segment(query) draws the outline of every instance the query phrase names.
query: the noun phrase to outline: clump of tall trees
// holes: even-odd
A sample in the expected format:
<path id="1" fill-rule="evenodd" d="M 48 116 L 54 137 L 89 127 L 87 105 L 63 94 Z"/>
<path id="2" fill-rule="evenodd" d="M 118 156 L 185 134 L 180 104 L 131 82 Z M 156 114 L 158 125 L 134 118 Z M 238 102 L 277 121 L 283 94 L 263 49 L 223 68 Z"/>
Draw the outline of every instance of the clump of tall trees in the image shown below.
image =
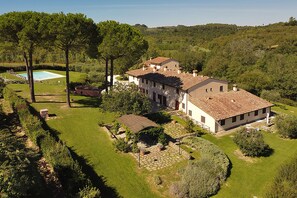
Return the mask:
<path id="1" fill-rule="evenodd" d="M 89 18 L 82 14 L 72 14 L 56 13 L 52 14 L 28 11 L 26 12 L 12 12 L 0 15 L 0 35 L 1 51 L 6 52 L 22 54 L 26 67 L 30 92 L 30 97 L 32 102 L 36 102 L 34 89 L 33 64 L 33 56 L 41 51 L 45 51 L 49 54 L 54 53 L 57 51 L 63 54 L 66 72 L 66 89 L 67 103 L 70 108 L 70 93 L 69 56 L 73 53 L 81 53 L 92 58 L 104 59 L 106 64 L 105 73 L 106 77 L 105 81 L 106 91 L 108 91 L 108 86 L 113 86 L 113 78 L 108 82 L 107 77 L 110 69 L 110 76 L 113 76 L 114 70 L 114 61 L 118 60 L 124 63 L 125 72 L 131 64 L 135 64 L 148 48 L 148 44 L 139 31 L 127 24 L 121 24 L 115 21 L 107 21 L 96 24 Z"/>

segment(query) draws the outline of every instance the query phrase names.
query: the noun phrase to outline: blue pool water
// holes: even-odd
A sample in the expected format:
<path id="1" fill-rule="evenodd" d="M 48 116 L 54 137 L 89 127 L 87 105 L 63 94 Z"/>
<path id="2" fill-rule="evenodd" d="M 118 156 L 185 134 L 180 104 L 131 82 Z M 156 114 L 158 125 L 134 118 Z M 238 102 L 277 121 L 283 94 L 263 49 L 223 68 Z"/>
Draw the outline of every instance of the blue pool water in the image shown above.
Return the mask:
<path id="1" fill-rule="evenodd" d="M 41 71 L 36 72 L 38 71 L 34 72 L 33 73 L 33 77 L 35 81 L 47 80 L 57 78 L 66 77 L 64 76 L 59 74 L 51 73 L 53 72 Z M 22 74 L 17 74 L 21 77 L 27 79 L 27 73 L 20 73 Z"/>

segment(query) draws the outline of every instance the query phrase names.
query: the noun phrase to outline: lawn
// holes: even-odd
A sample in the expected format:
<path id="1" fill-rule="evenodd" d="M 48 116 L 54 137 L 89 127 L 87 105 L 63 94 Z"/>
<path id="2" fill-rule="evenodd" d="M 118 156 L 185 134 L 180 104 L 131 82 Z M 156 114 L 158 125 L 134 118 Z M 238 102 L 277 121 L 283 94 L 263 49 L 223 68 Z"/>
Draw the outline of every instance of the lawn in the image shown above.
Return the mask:
<path id="1" fill-rule="evenodd" d="M 273 179 L 276 174 L 278 167 L 284 163 L 284 162 L 297 154 L 296 147 L 297 149 L 297 140 L 288 140 L 282 139 L 275 134 L 263 132 L 265 141 L 274 151 L 272 155 L 268 157 L 255 158 L 252 162 L 241 159 L 238 156 L 235 152 L 238 148 L 233 142 L 232 135 L 217 138 L 213 136 L 208 134 L 203 136 L 205 138 L 219 146 L 228 156 L 232 163 L 231 175 L 230 176 L 219 192 L 215 197 L 234 197 L 236 194 L 236 197 L 252 197 L 254 196 L 261 197 L 265 194 L 266 188 L 270 183 Z"/>
<path id="2" fill-rule="evenodd" d="M 297 116 L 297 107 L 295 107 L 287 105 L 280 103 L 275 103 L 275 106 L 272 107 L 272 110 L 277 113 L 283 113 Z"/>
<path id="3" fill-rule="evenodd" d="M 78 155 L 83 157 L 98 175 L 101 176 L 107 186 L 111 188 L 115 189 L 116 193 L 123 197 L 159 197 L 151 191 L 149 184 L 146 179 L 147 174 L 145 170 L 138 169 L 136 160 L 131 155 L 118 153 L 114 149 L 107 133 L 100 129 L 98 125 L 98 121 L 111 122 L 115 119 L 116 115 L 111 113 L 103 113 L 97 108 L 91 107 L 90 104 L 95 104 L 92 99 L 80 96 L 72 96 L 72 98 L 75 108 L 67 108 L 65 101 L 66 99 L 64 90 L 65 86 L 64 82 L 57 83 L 59 79 L 48 80 L 41 83 L 35 83 L 35 89 L 37 102 L 32 105 L 37 111 L 44 108 L 48 109 L 50 114 L 55 114 L 55 117 L 47 121 L 48 126 L 57 132 L 60 139 Z M 22 97 L 29 98 L 29 93 L 28 85 L 24 84 L 12 84 L 8 87 L 15 89 Z M 82 77 L 77 73 L 70 73 L 71 81 L 78 80 Z M 110 191 L 106 189 L 102 189 L 103 197 L 111 197 Z M 55 71 L 55 73 L 63 74 L 63 72 Z"/>
<path id="4" fill-rule="evenodd" d="M 80 96 L 72 96 L 72 98 L 75 108 L 67 108 L 65 101 L 65 82 L 61 79 L 54 79 L 40 83 L 35 83 L 35 89 L 37 96 L 37 102 L 32 105 L 37 110 L 44 108 L 48 108 L 50 114 L 57 114 L 54 118 L 47 121 L 47 124 L 53 129 L 59 132 L 59 137 L 63 141 L 80 156 L 84 157 L 98 175 L 102 177 L 108 186 L 114 188 L 117 193 L 124 197 L 158 197 L 160 193 L 154 193 L 157 191 L 164 193 L 170 185 L 170 181 L 175 181 L 179 178 L 175 172 L 186 164 L 183 162 L 167 169 L 163 169 L 155 172 L 149 172 L 143 169 L 138 169 L 136 160 L 128 154 L 123 154 L 115 152 L 108 135 L 98 127 L 98 121 L 111 122 L 115 119 L 116 115 L 109 113 L 103 113 L 99 109 L 89 106 L 95 102 L 88 98 Z M 297 140 L 285 140 L 278 137 L 277 134 L 264 133 L 265 140 L 275 152 L 269 157 L 255 158 L 252 162 L 241 159 L 235 152 L 238 148 L 232 141 L 232 135 L 225 136 L 218 138 L 208 134 L 202 136 L 204 138 L 219 146 L 228 156 L 232 163 L 231 175 L 215 197 L 253 197 L 251 196 L 263 197 L 267 186 L 271 183 L 279 166 L 296 154 Z M 20 84 L 22 85 L 8 85 L 13 89 L 17 90 L 20 95 L 26 98 L 29 97 L 28 85 Z M 165 181 L 164 185 L 167 188 L 158 187 L 154 187 L 151 182 L 154 175 L 160 175 Z M 297 108 L 287 106 L 285 110 L 279 107 L 273 107 L 274 111 L 286 113 L 296 113 Z M 80 73 L 72 72 L 70 74 L 72 81 L 78 81 L 84 78 Z M 103 190 L 104 197 L 110 197 L 107 191 Z M 54 71 L 50 71 L 60 74 L 64 74 L 66 72 Z M 183 124 L 182 120 L 177 121 Z"/>

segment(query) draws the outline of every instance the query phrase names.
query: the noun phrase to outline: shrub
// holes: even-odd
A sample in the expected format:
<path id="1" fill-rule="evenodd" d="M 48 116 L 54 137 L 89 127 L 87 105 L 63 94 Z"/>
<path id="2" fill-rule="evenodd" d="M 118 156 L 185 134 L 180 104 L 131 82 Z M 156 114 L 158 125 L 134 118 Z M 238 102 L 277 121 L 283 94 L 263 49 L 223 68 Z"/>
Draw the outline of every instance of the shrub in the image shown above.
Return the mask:
<path id="1" fill-rule="evenodd" d="M 160 133 L 158 138 L 158 142 L 164 146 L 166 146 L 168 143 L 168 141 L 164 132 L 163 132 L 161 133 Z"/>
<path id="2" fill-rule="evenodd" d="M 194 123 L 191 119 L 187 119 L 185 124 L 185 128 L 189 133 L 193 133 L 194 131 L 194 127 L 195 127 Z"/>
<path id="3" fill-rule="evenodd" d="M 200 151 L 201 155 L 201 159 L 207 159 L 212 161 L 212 163 L 217 165 L 221 170 L 218 176 L 221 182 L 225 181 L 226 178 L 230 167 L 230 162 L 227 156 L 226 155 L 219 147 L 212 143 L 202 138 L 198 137 L 189 137 L 183 139 L 183 143 L 186 145 L 190 146 L 194 149 Z"/>
<path id="4" fill-rule="evenodd" d="M 21 123 L 25 131 L 29 138 L 35 142 L 40 148 L 43 155 L 47 160 L 53 167 L 59 178 L 63 187 L 63 189 L 67 197 L 72 197 L 76 196 L 79 192 L 79 188 L 82 188 L 86 185 L 91 185 L 90 181 L 82 171 L 81 168 L 77 162 L 73 160 L 68 149 L 65 145 L 60 142 L 57 142 L 55 138 L 51 136 L 48 132 L 43 129 L 41 121 L 30 113 L 28 104 L 24 99 L 19 97 L 11 90 L 6 87 L 3 92 L 6 101 L 9 101 L 11 106 L 15 110 L 19 117 Z"/>
<path id="5" fill-rule="evenodd" d="M 82 198 L 99 198 L 100 196 L 100 192 L 97 188 L 90 186 L 86 185 L 88 186 L 86 186 L 82 189 L 79 192 L 79 197 Z"/>
<path id="6" fill-rule="evenodd" d="M 192 162 L 187 166 L 182 175 L 182 180 L 175 185 L 177 186 L 171 187 L 176 189 L 170 191 L 175 197 L 182 198 L 184 197 L 195 198 L 197 197 L 202 198 L 208 197 L 214 194 L 216 194 L 220 187 L 220 181 L 217 176 L 221 170 L 217 164 L 213 164 L 211 159 L 205 158 L 196 162 Z"/>
<path id="7" fill-rule="evenodd" d="M 281 137 L 288 138 L 297 138 L 297 116 L 289 115 L 279 115 L 275 117 L 275 122 L 278 132 L 279 133 Z"/>
<path id="8" fill-rule="evenodd" d="M 3 96 L 3 90 L 5 85 L 4 81 L 0 76 L 0 98 L 4 97 Z"/>
<path id="9" fill-rule="evenodd" d="M 267 193 L 266 191 L 265 197 L 270 198 L 286 197 L 287 198 L 295 198 L 297 194 L 297 157 L 294 158 L 294 159 L 287 163 L 281 166 L 274 180 L 273 184 L 269 187 Z"/>
<path id="10" fill-rule="evenodd" d="M 270 147 L 266 144 L 265 144 L 263 136 L 260 132 L 254 129 L 250 129 L 248 130 L 244 128 L 240 129 L 240 131 L 239 129 L 234 137 L 233 141 L 238 145 L 240 149 L 245 155 L 253 157 L 258 156 L 265 156 L 269 154 L 271 150 Z"/>
<path id="11" fill-rule="evenodd" d="M 154 183 L 157 185 L 161 185 L 162 184 L 162 180 L 161 177 L 156 175 L 154 178 Z"/>
<path id="12" fill-rule="evenodd" d="M 123 138 L 122 138 L 115 140 L 113 143 L 114 147 L 115 145 L 116 150 L 127 153 L 128 152 L 130 151 L 130 147 L 128 143 L 126 142 L 125 141 Z"/>

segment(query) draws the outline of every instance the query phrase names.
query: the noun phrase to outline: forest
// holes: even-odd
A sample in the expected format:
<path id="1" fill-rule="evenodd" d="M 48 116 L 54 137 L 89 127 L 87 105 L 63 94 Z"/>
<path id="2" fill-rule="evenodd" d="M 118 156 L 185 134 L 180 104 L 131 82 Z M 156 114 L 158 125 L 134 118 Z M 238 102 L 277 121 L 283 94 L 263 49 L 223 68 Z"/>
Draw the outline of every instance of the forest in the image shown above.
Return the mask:
<path id="1" fill-rule="evenodd" d="M 239 87 L 247 90 L 259 96 L 261 95 L 268 100 L 279 101 L 293 105 L 296 105 L 294 101 L 297 101 L 297 78 L 296 80 L 297 69 L 296 65 L 297 61 L 296 55 L 297 51 L 296 19 L 292 17 L 286 22 L 282 22 L 265 26 L 258 26 L 254 27 L 248 26 L 240 26 L 224 24 L 212 24 L 192 26 L 186 26 L 180 25 L 176 26 L 149 28 L 143 24 L 137 24 L 133 26 L 140 31 L 148 43 L 148 49 L 140 59 L 129 56 L 119 58 L 114 61 L 115 68 L 114 69 L 116 74 L 124 74 L 127 69 L 141 67 L 143 62 L 151 57 L 164 56 L 178 60 L 185 71 L 190 72 L 195 69 L 201 74 L 227 80 L 231 86 L 235 82 Z M 99 86 L 103 84 L 104 80 L 104 68 L 105 63 L 103 59 L 90 59 L 85 51 L 70 51 L 69 58 L 71 70 L 88 73 L 88 82 L 93 83 Z M 39 47 L 34 53 L 34 65 L 40 64 L 59 65 L 64 62 L 64 53 L 59 49 L 49 50 L 43 47 Z M 13 51 L 8 51 L 2 50 L 0 54 L 0 66 L 11 65 L 7 63 L 23 64 L 23 56 L 17 50 Z"/>

